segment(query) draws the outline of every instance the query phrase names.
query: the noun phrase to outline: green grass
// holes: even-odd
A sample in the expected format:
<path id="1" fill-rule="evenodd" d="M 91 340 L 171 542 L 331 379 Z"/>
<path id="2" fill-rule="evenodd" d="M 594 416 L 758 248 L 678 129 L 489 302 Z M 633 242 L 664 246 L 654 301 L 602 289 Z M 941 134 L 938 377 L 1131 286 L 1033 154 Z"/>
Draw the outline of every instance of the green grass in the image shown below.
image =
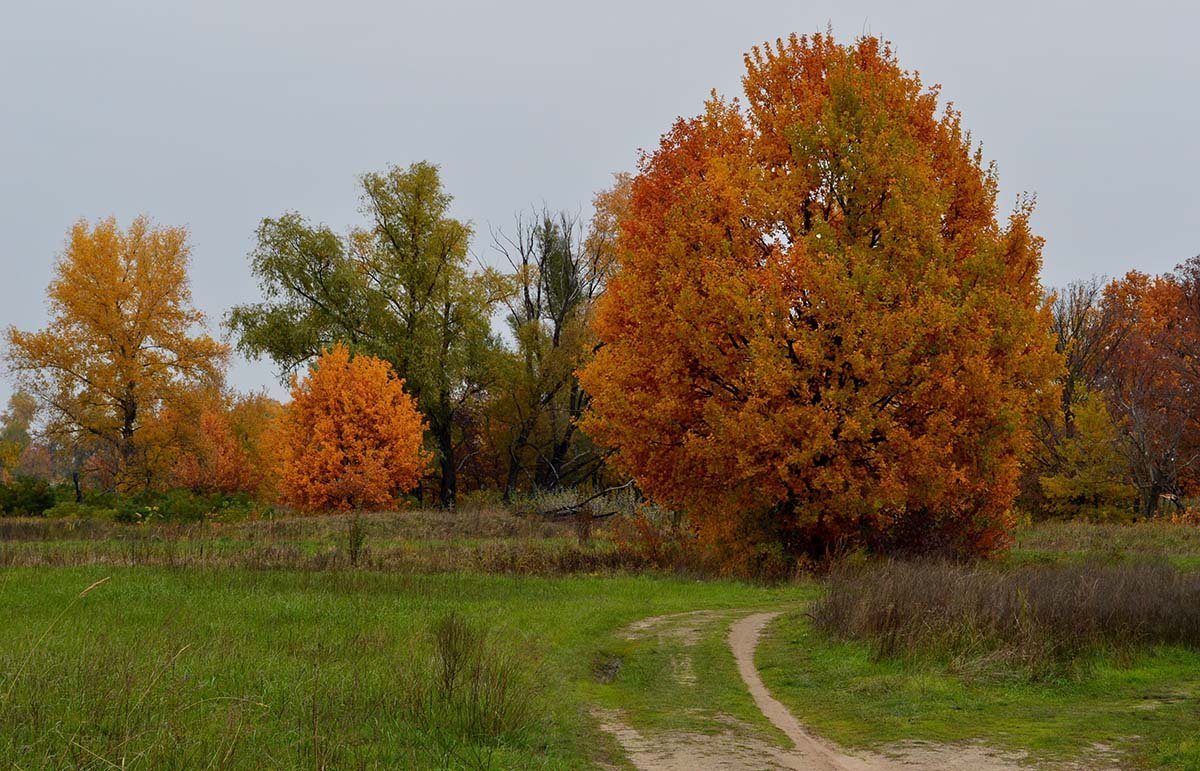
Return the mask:
<path id="1" fill-rule="evenodd" d="M 366 542 L 359 568 L 348 565 L 346 517 L 142 527 L 83 521 L 0 520 L 0 725 L 0 768 L 341 768 L 406 767 L 583 768 L 624 761 L 614 739 L 598 730 L 593 708 L 613 709 L 644 736 L 659 731 L 723 732 L 736 724 L 787 745 L 756 710 L 737 673 L 726 643 L 728 624 L 744 610 L 789 608 L 760 647 L 759 664 L 768 687 L 816 732 L 851 747 L 878 747 L 903 741 L 974 742 L 1031 753 L 1037 761 L 1095 759 L 1098 744 L 1115 748 L 1120 765 L 1200 768 L 1200 653 L 1167 647 L 1135 652 L 1127 661 L 1101 657 L 1080 676 L 1043 681 L 963 675 L 943 660 L 875 660 L 869 644 L 835 642 L 811 630 L 802 609 L 821 591 L 816 583 L 769 588 L 737 583 L 634 574 L 640 566 L 602 538 L 581 547 L 569 527 L 498 513 L 405 512 L 366 516 Z M 1046 523 L 1020 533 L 1009 564 L 1165 558 L 1182 567 L 1200 566 L 1200 531 L 1164 525 L 1122 526 Z M 468 702 L 428 696 L 438 673 L 433 631 L 450 614 L 489 634 L 480 655 L 504 685 L 501 701 L 516 717 L 482 731 L 472 722 Z M 688 640 L 670 630 L 629 639 L 620 631 L 641 618 L 712 609 Z M 109 580 L 80 599 L 78 592 L 106 576 Z"/>
<path id="2" fill-rule="evenodd" d="M 757 662 L 767 687 L 804 722 L 820 734 L 849 747 L 878 748 L 903 741 L 980 742 L 995 748 L 1027 753 L 1037 763 L 1070 762 L 1101 766 L 1200 769 L 1200 651 L 1177 646 L 1144 647 L 1119 653 L 1099 654 L 1079 669 L 1048 680 L 1003 673 L 1004 667 L 934 655 L 879 658 L 871 641 L 838 641 L 813 629 L 805 613 L 795 611 L 775 620 L 759 649 Z M 1152 521 L 1133 525 L 1046 522 L 1018 531 L 1015 546 L 1001 566 L 1165 559 L 1181 570 L 1200 568 L 1200 528 Z"/>
<path id="3" fill-rule="evenodd" d="M 96 566 L 63 568 L 8 568 L 0 576 L 0 689 L 0 756 L 14 768 L 78 766 L 87 768 L 466 767 L 581 768 L 614 756 L 612 740 L 597 733 L 587 707 L 594 702 L 629 708 L 630 720 L 639 726 L 667 722 L 677 703 L 660 699 L 670 685 L 657 679 L 664 650 L 646 641 L 628 642 L 614 636 L 615 630 L 645 616 L 704 608 L 739 608 L 793 602 L 805 593 L 802 589 L 767 589 L 740 584 L 643 577 L 526 577 L 453 574 L 418 576 L 359 571 L 267 571 Z M 491 630 L 492 643 L 514 660 L 530 714 L 517 729 L 485 737 L 462 735 L 446 717 L 415 714 L 404 698 L 430 658 L 430 628 L 451 611 L 479 629 Z M 751 720 L 753 714 L 717 628 L 702 644 L 696 665 L 705 682 L 689 703 L 720 707 Z M 622 656 L 627 663 L 616 683 L 601 686 L 592 680 L 592 663 L 602 654 Z M 81 599 L 78 592 L 105 576 L 111 578 Z"/>
<path id="4" fill-rule="evenodd" d="M 1016 533 L 1015 543 L 1004 559 L 1013 564 L 1033 563 L 1037 564 L 1073 562 L 1078 563 L 1100 560 L 1114 562 L 1151 558 L 1160 558 L 1180 569 L 1189 570 L 1200 569 L 1200 527 L 1161 521 L 1146 521 L 1132 524 L 1112 523 L 1093 523 L 1078 521 L 1047 521 L 1023 528 Z"/>
<path id="5" fill-rule="evenodd" d="M 1033 681 L 1021 678 L 985 677 L 959 675 L 947 661 L 904 658 L 877 659 L 869 642 L 838 642 L 812 629 L 804 613 L 790 613 L 775 621 L 759 649 L 757 662 L 767 687 L 803 721 L 818 733 L 846 746 L 876 748 L 905 741 L 954 742 L 980 741 L 994 748 L 1028 753 L 1038 761 L 1091 760 L 1108 765 L 1098 753 L 1101 746 L 1120 756 L 1120 766 L 1200 768 L 1200 652 L 1167 646 L 1140 651 L 1127 660 L 1100 658 L 1080 677 Z"/>

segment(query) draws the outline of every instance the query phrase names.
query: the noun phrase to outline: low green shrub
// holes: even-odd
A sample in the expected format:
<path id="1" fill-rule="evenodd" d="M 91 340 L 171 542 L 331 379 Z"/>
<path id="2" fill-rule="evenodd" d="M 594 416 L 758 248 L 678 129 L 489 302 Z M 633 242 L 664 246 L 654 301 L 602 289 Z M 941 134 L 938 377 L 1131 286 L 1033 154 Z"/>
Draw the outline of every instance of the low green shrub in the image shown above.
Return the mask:
<path id="1" fill-rule="evenodd" d="M 117 515 L 117 508 L 89 502 L 85 503 L 78 503 L 72 500 L 58 502 L 44 513 L 47 518 L 64 519 L 88 519 L 115 520 Z"/>
<path id="2" fill-rule="evenodd" d="M 50 484 L 42 479 L 18 476 L 9 483 L 0 484 L 0 512 L 10 515 L 41 516 L 56 504 L 56 495 Z"/>
<path id="3" fill-rule="evenodd" d="M 150 491 L 141 493 L 116 501 L 114 520 L 135 525 L 157 522 L 188 523 L 209 520 L 239 520 L 248 518 L 255 513 L 262 513 L 261 506 L 244 495 L 229 496 L 218 494 L 202 494 L 183 489 L 177 489 L 162 492 Z"/>

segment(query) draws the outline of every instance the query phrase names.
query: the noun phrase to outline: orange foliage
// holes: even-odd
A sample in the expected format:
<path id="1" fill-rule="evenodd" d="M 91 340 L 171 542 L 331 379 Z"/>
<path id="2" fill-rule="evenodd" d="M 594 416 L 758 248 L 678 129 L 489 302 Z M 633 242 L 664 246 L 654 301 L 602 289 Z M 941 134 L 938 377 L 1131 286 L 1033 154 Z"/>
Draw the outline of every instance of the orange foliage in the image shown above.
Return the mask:
<path id="1" fill-rule="evenodd" d="M 413 399 L 403 391 L 404 382 L 396 376 L 390 365 L 376 357 L 352 354 L 339 343 L 322 354 L 304 380 L 293 379 L 291 404 L 286 405 L 281 425 L 281 492 L 286 502 L 308 511 L 381 507 L 394 503 L 397 493 L 414 489 L 427 469 L 430 457 L 421 447 L 425 425 Z"/>
<path id="2" fill-rule="evenodd" d="M 1057 365 L 1038 281 L 1041 241 L 1029 232 L 1030 205 L 1022 204 L 1002 226 L 995 215 L 996 177 L 972 146 L 954 110 L 937 111 L 937 93 L 900 68 L 889 47 L 870 37 L 846 48 L 820 35 L 782 41 L 746 56 L 746 107 L 713 95 L 702 116 L 677 122 L 655 151 L 643 158 L 622 223 L 618 252 L 620 271 L 597 306 L 594 329 L 604 344 L 580 378 L 594 399 L 584 427 L 598 442 L 617 451 L 613 462 L 659 504 L 686 511 L 699 535 L 733 567 L 753 571 L 782 554 L 792 559 L 857 546 L 892 552 L 986 553 L 1004 547 L 1029 418 L 1052 393 Z"/>
<path id="3" fill-rule="evenodd" d="M 183 448 L 174 460 L 170 476 L 174 484 L 197 492 L 230 494 L 245 493 L 260 499 L 273 498 L 277 468 L 275 441 L 275 426 L 282 409 L 279 403 L 262 394 L 236 398 L 231 404 L 221 398 L 202 404 L 193 420 L 184 418 L 191 428 L 183 442 Z"/>
<path id="4" fill-rule="evenodd" d="M 1196 312 L 1200 304 L 1200 287 L 1196 281 L 1199 264 L 1194 260 L 1180 266 L 1177 273 L 1153 277 L 1133 271 L 1105 287 L 1104 308 L 1117 322 L 1116 340 L 1103 367 L 1095 377 L 1106 398 L 1134 484 L 1139 490 L 1139 513 L 1147 517 L 1157 514 L 1161 497 L 1190 495 L 1200 488 L 1200 406 L 1195 397 L 1200 384 L 1200 319 Z"/>

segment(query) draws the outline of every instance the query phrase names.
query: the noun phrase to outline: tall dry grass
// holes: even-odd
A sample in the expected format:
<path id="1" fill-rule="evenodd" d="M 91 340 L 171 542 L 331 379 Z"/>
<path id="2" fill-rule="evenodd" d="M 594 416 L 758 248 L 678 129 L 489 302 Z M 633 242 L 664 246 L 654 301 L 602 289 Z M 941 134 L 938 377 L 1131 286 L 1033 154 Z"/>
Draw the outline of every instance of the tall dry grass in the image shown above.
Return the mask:
<path id="1" fill-rule="evenodd" d="M 880 657 L 896 656 L 946 658 L 959 671 L 980 674 L 1009 674 L 1035 678 L 1052 677 L 1084 669 L 1095 654 L 1127 655 L 1143 645 L 1170 644 L 1200 648 L 1200 572 L 1180 571 L 1161 561 L 1005 567 L 990 565 L 969 566 L 931 562 L 892 562 L 835 569 L 828 577 L 829 592 L 815 604 L 812 614 L 817 628 L 840 638 L 869 641 Z"/>
<path id="2" fill-rule="evenodd" d="M 226 568 L 315 571 L 359 569 L 403 573 L 469 572 L 555 576 L 585 573 L 623 574 L 652 571 L 705 577 L 702 567 L 691 563 L 663 564 L 652 562 L 640 551 L 612 539 L 605 528 L 610 519 L 595 527 L 595 537 L 581 543 L 575 522 L 518 517 L 502 509 L 479 509 L 463 512 L 427 510 L 315 516 L 229 523 L 204 522 L 131 525 L 93 520 L 0 519 L 0 567 L 132 566 Z"/>

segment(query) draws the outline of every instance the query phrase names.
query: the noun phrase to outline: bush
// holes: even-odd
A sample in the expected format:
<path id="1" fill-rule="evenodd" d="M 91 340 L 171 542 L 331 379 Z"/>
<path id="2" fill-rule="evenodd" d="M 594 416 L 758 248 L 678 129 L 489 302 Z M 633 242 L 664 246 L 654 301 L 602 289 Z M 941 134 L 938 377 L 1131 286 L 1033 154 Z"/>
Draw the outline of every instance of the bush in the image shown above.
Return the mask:
<path id="1" fill-rule="evenodd" d="M 202 521 L 208 519 L 245 519 L 257 510 L 257 505 L 245 495 L 199 494 L 183 488 L 162 492 L 144 492 L 116 502 L 114 519 L 119 522 L 137 524 L 160 521 L 184 523 Z"/>
<path id="2" fill-rule="evenodd" d="M 0 510 L 5 514 L 15 515 L 42 516 L 49 509 L 55 506 L 56 498 L 54 490 L 46 480 L 29 477 L 17 477 L 11 483 L 0 485 Z"/>
<path id="3" fill-rule="evenodd" d="M 69 501 L 60 501 L 45 512 L 45 517 L 59 519 L 92 519 L 115 520 L 117 516 L 117 509 L 110 506 L 106 506 L 101 503 L 78 503 L 70 499 Z"/>
<path id="4" fill-rule="evenodd" d="M 684 574 L 709 575 L 721 572 L 710 551 L 699 542 L 682 513 L 669 511 L 652 504 L 643 504 L 633 513 L 615 517 L 610 527 L 611 536 L 619 551 L 634 555 L 652 567 Z"/>
<path id="5" fill-rule="evenodd" d="M 1177 644 L 1200 648 L 1200 572 L 1182 572 L 1165 563 L 1144 561 L 1113 564 L 1093 563 L 1058 566 L 1023 566 L 1010 569 L 925 562 L 894 562 L 837 569 L 829 575 L 829 593 L 813 607 L 815 627 L 840 638 L 870 641 L 880 657 L 901 656 L 947 659 L 956 670 L 981 673 L 1014 673 L 1035 679 L 1066 674 L 1086 664 L 1089 657 L 1104 652 L 1126 655 L 1141 645 Z"/>
<path id="6" fill-rule="evenodd" d="M 183 489 L 164 491 L 147 491 L 127 497 L 118 497 L 109 492 L 89 493 L 82 504 L 60 495 L 56 497 L 53 488 L 40 480 L 29 480 L 19 485 L 0 485 L 0 505 L 5 513 L 34 514 L 60 519 L 99 519 L 131 524 L 142 524 L 154 522 L 188 523 L 214 519 L 224 521 L 242 520 L 261 515 L 271 516 L 273 509 L 261 505 L 245 494 L 225 495 L 217 493 L 202 494 Z M 27 501 L 21 504 L 9 502 L 16 500 Z"/>

